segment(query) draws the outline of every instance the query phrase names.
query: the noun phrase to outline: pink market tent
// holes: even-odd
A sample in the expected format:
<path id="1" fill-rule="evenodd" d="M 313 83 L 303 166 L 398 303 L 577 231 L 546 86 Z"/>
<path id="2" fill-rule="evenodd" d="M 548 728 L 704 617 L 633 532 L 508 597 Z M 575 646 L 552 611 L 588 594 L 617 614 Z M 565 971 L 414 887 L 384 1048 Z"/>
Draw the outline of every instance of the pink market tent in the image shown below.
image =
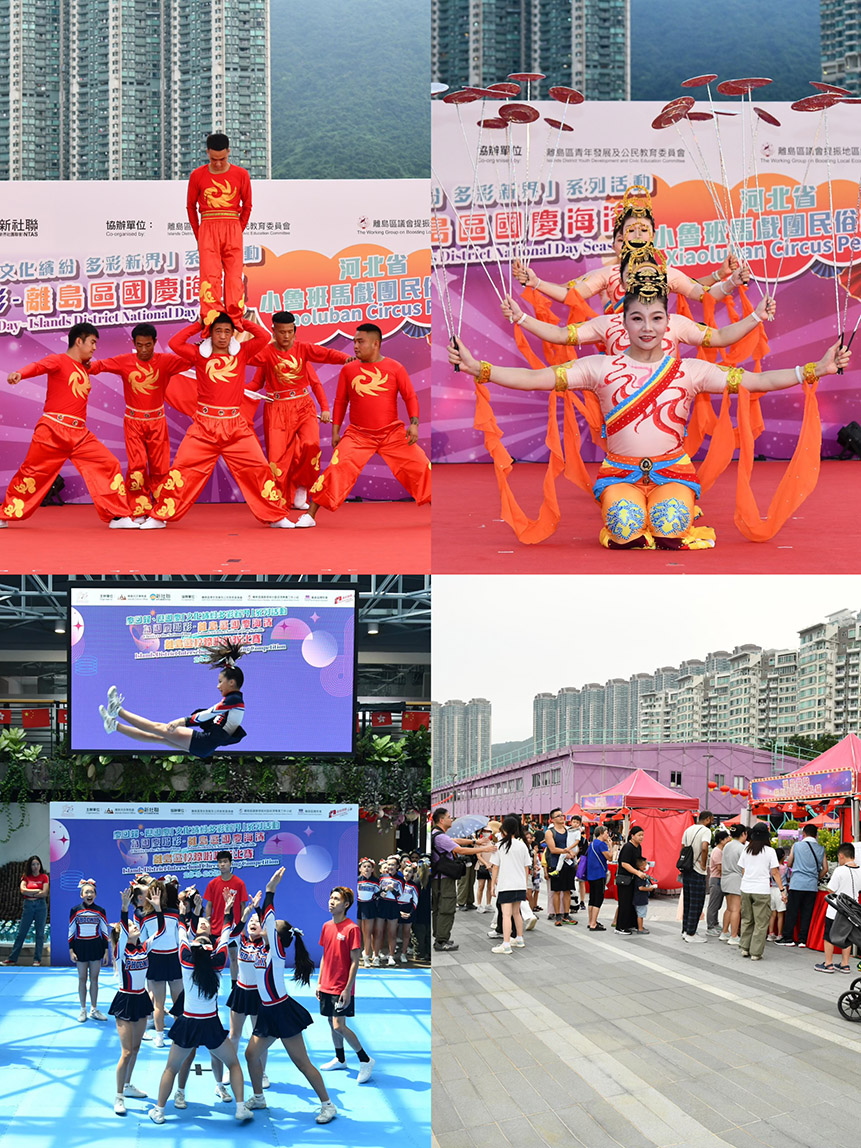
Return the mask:
<path id="1" fill-rule="evenodd" d="M 851 769 L 856 776 L 856 783 L 861 770 L 861 739 L 855 733 L 849 733 L 836 744 L 813 760 L 805 764 L 792 772 L 791 776 L 820 773 L 835 770 Z"/>
<path id="2" fill-rule="evenodd" d="M 590 823 L 594 821 L 595 819 L 594 815 L 585 813 L 579 803 L 574 803 L 566 812 L 566 818 L 570 818 L 574 816 L 578 816 L 585 822 Z"/>
<path id="3" fill-rule="evenodd" d="M 815 805 L 831 799 L 830 806 L 842 805 L 839 814 L 843 834 L 847 839 L 858 840 L 861 829 L 859 825 L 859 804 L 861 800 L 861 738 L 851 732 L 836 744 L 813 760 L 780 777 L 751 780 L 751 807 L 785 807 L 790 804 Z"/>
<path id="4" fill-rule="evenodd" d="M 683 831 L 694 822 L 694 812 L 699 808 L 699 801 L 678 790 L 667 787 L 639 768 L 610 788 L 597 794 L 582 796 L 580 803 L 585 813 L 594 813 L 614 809 L 624 810 L 632 823 L 640 824 L 644 830 L 643 855 L 656 863 L 652 872 L 660 888 L 671 889 L 680 887 L 676 867 Z"/>

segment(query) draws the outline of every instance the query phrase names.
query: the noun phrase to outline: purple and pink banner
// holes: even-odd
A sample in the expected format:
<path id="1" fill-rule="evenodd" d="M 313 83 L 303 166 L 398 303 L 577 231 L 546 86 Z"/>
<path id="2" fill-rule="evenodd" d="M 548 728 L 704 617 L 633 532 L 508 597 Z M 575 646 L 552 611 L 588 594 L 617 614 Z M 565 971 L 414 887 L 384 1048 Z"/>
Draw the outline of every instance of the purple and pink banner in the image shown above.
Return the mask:
<path id="1" fill-rule="evenodd" d="M 765 779 L 756 779 L 751 782 L 751 798 L 753 802 L 787 802 L 853 794 L 856 790 L 854 771 L 846 769 L 815 773 L 810 773 Z"/>

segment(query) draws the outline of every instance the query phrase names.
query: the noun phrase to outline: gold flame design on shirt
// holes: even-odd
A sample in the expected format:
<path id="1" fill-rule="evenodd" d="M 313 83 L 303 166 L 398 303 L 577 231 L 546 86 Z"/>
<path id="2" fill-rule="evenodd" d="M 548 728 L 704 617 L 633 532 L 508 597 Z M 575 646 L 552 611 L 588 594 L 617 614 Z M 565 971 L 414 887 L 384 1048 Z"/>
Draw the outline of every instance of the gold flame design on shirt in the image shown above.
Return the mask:
<path id="1" fill-rule="evenodd" d="M 300 377 L 302 373 L 302 364 L 297 358 L 290 356 L 285 359 L 277 359 L 275 363 L 275 370 L 280 384 L 286 384 L 294 381 Z"/>
<path id="2" fill-rule="evenodd" d="M 217 358 L 213 357 L 208 360 L 205 367 L 205 371 L 211 382 L 218 383 L 227 383 L 232 381 L 234 372 L 233 367 L 233 356 L 220 356 Z"/>
<path id="3" fill-rule="evenodd" d="M 154 366 L 145 364 L 141 364 L 129 373 L 129 381 L 133 392 L 137 394 L 148 394 L 154 391 L 157 386 L 157 380 Z"/>
<path id="4" fill-rule="evenodd" d="M 221 182 L 214 180 L 214 186 L 206 188 L 203 193 L 203 197 L 206 207 L 212 210 L 230 208 L 235 206 L 234 200 L 236 192 L 228 180 Z"/>
<path id="5" fill-rule="evenodd" d="M 374 396 L 382 394 L 388 381 L 388 375 L 382 374 L 379 368 L 372 369 L 366 368 L 352 380 L 352 386 L 356 393 L 362 396 Z M 363 377 L 366 381 L 360 381 Z"/>
<path id="6" fill-rule="evenodd" d="M 68 380 L 73 395 L 77 398 L 86 398 L 90 392 L 91 384 L 88 373 L 80 368 L 75 368 L 71 373 Z"/>

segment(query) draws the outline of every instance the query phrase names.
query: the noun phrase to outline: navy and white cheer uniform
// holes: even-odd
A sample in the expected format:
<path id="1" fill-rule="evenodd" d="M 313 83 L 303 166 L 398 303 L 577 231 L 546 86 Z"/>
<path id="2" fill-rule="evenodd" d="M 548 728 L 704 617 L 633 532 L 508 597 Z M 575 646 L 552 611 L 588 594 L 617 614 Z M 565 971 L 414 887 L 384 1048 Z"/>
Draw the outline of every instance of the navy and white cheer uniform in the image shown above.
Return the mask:
<path id="1" fill-rule="evenodd" d="M 181 979 L 182 974 L 179 957 L 179 934 L 180 922 L 178 909 L 167 909 L 160 913 L 152 912 L 145 917 L 141 930 L 141 939 L 147 943 L 149 955 L 149 967 L 148 980 L 155 982 L 175 981 Z"/>
<path id="2" fill-rule="evenodd" d="M 227 1001 L 228 1008 L 237 1013 L 254 1016 L 258 1014 L 260 1006 L 260 997 L 258 987 L 258 971 L 261 976 L 267 965 L 267 951 L 262 937 L 255 941 L 248 936 L 243 925 L 234 926 L 232 937 L 238 939 L 238 975 Z"/>
<path id="3" fill-rule="evenodd" d="M 399 920 L 398 900 L 403 890 L 403 882 L 399 877 L 387 875 L 380 876 L 380 889 L 377 916 L 387 920 Z"/>
<path id="4" fill-rule="evenodd" d="M 235 691 L 224 696 L 217 704 L 206 709 L 198 710 L 185 719 L 185 726 L 192 728 L 192 737 L 188 752 L 192 755 L 201 758 L 209 757 L 220 748 L 238 743 L 247 735 L 241 723 L 245 712 L 244 700 L 241 692 Z"/>
<path id="5" fill-rule="evenodd" d="M 357 885 L 357 920 L 375 920 L 378 916 L 378 903 L 380 888 L 379 882 L 372 879 L 365 879 L 359 878 Z"/>
<path id="6" fill-rule="evenodd" d="M 267 892 L 262 905 L 262 921 L 268 944 L 268 952 L 265 967 L 256 969 L 260 1006 L 253 1034 L 257 1036 L 270 1036 L 280 1039 L 288 1039 L 298 1034 L 313 1023 L 312 1015 L 300 1004 L 291 998 L 287 992 L 285 982 L 286 953 L 277 932 L 272 892 Z"/>
<path id="7" fill-rule="evenodd" d="M 218 996 L 206 997 L 192 980 L 194 966 L 186 928 L 180 923 L 179 932 L 179 954 L 183 983 L 182 1012 L 167 1035 L 178 1046 L 189 1050 L 203 1045 L 210 1049 L 217 1049 L 229 1035 L 220 1020 L 218 1013 Z M 214 969 L 220 975 L 229 962 L 228 951 L 228 942 L 230 938 L 230 925 L 226 922 L 223 930 L 212 950 L 207 953 Z"/>
<path id="8" fill-rule="evenodd" d="M 134 949 L 128 946 L 128 912 L 123 910 L 119 930 L 119 937 L 117 951 L 117 964 L 121 977 L 121 988 L 115 995 L 108 1013 L 120 1020 L 135 1022 L 154 1013 L 152 1001 L 146 989 L 149 964 L 149 945 L 140 939 Z"/>
<path id="9" fill-rule="evenodd" d="M 419 890 L 415 885 L 405 880 L 401 893 L 398 898 L 399 919 L 401 924 L 411 924 L 414 922 L 419 898 Z M 405 912 L 408 916 L 404 917 Z"/>
<path id="10" fill-rule="evenodd" d="M 101 961 L 108 947 L 109 931 L 105 910 L 95 903 L 87 906 L 83 901 L 70 910 L 68 937 L 70 949 L 74 951 L 77 962 Z"/>

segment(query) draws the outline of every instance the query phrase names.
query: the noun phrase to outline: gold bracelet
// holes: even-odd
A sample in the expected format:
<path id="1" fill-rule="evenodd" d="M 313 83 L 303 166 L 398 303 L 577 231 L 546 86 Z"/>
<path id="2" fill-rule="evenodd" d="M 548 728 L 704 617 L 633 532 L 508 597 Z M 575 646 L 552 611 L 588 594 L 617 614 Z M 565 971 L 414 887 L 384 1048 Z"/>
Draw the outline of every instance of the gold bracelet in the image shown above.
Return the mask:
<path id="1" fill-rule="evenodd" d="M 706 348 L 709 348 L 711 345 L 711 341 L 713 332 L 710 327 L 705 327 L 703 340 L 701 345 Z"/>
<path id="2" fill-rule="evenodd" d="M 744 371 L 742 367 L 730 367 L 727 371 L 726 391 L 731 394 L 738 394 L 739 386 L 743 379 Z"/>
<path id="3" fill-rule="evenodd" d="M 818 379 L 816 372 L 816 364 L 813 362 L 807 362 L 803 368 L 803 381 L 809 384 L 815 383 Z"/>
<path id="4" fill-rule="evenodd" d="M 481 361 L 479 373 L 476 377 L 476 382 L 479 384 L 485 384 L 490 380 L 490 376 L 492 369 L 492 365 L 486 361 Z"/>
<path id="5" fill-rule="evenodd" d="M 579 346 L 579 324 L 569 324 L 567 328 L 567 334 L 566 345 L 571 346 Z"/>
<path id="6" fill-rule="evenodd" d="M 558 392 L 565 392 L 568 388 L 568 377 L 567 375 L 568 365 L 564 364 L 554 367 L 554 373 L 556 378 L 555 389 Z"/>

